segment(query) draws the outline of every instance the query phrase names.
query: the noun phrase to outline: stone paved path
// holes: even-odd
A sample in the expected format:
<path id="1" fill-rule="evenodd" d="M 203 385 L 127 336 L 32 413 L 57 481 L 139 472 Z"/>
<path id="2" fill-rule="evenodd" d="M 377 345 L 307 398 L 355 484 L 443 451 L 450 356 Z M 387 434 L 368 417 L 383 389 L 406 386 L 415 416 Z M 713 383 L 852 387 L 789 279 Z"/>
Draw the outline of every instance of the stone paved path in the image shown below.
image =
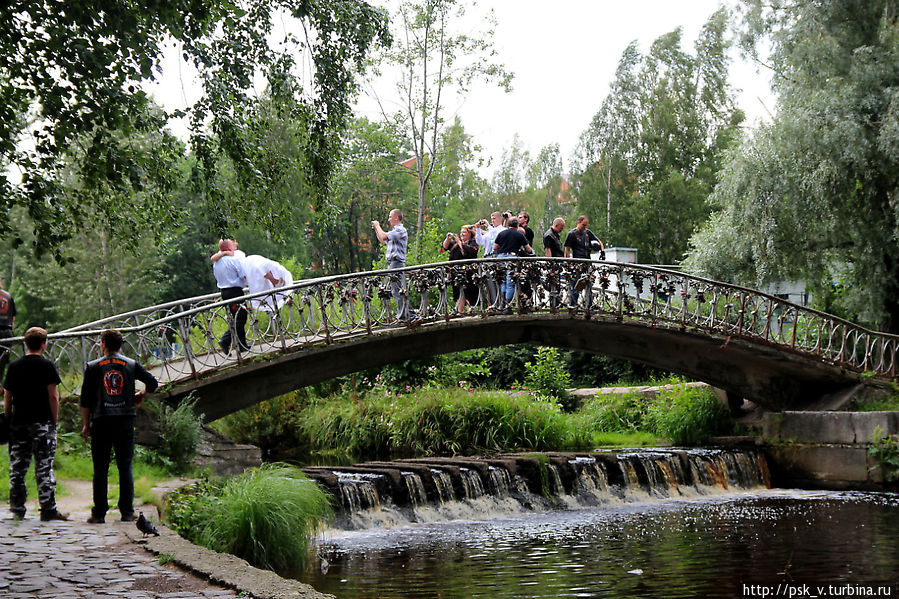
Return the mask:
<path id="1" fill-rule="evenodd" d="M 126 538 L 122 526 L 134 527 L 133 523 L 112 522 L 109 516 L 105 525 L 90 525 L 85 522 L 86 514 L 73 514 L 73 520 L 66 522 L 42 522 L 31 512 L 24 521 L 15 521 L 5 513 L 0 519 L 0 596 L 5 599 L 46 598 L 86 599 L 99 598 L 140 599 L 178 599 L 197 598 L 204 599 L 237 598 L 235 591 L 217 586 L 169 565 L 161 566 L 153 556 Z"/>

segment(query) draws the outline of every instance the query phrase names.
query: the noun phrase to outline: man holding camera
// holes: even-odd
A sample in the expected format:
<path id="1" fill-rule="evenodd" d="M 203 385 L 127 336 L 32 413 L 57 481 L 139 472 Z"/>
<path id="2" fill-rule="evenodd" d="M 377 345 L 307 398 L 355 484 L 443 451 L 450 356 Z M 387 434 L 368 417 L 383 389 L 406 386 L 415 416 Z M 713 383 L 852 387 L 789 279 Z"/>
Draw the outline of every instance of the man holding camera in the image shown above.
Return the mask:
<path id="1" fill-rule="evenodd" d="M 591 243 L 595 242 L 599 244 L 602 259 L 604 259 L 604 246 L 595 234 L 588 228 L 589 219 L 586 215 L 582 215 L 577 218 L 577 226 L 569 232 L 565 241 L 565 257 L 590 259 Z M 573 277 L 571 282 L 569 308 L 576 308 L 580 292 L 586 288 L 586 298 L 587 310 L 591 308 L 592 292 L 589 278 L 585 272 L 581 277 Z M 582 272 L 587 270 L 581 267 Z"/>
<path id="2" fill-rule="evenodd" d="M 404 214 L 398 209 L 392 209 L 388 216 L 388 221 L 391 226 L 390 232 L 385 232 L 378 221 L 370 221 L 380 243 L 386 244 L 386 260 L 388 269 L 400 269 L 406 267 L 406 253 L 408 242 L 408 234 L 402 223 Z M 405 273 L 400 273 L 396 276 L 391 278 L 390 284 L 392 297 L 397 306 L 396 319 L 401 320 L 408 319 L 408 303 L 404 295 L 405 283 Z"/>
<path id="3" fill-rule="evenodd" d="M 491 213 L 491 222 L 489 226 L 485 218 L 476 223 L 475 234 L 475 239 L 477 244 L 484 247 L 484 258 L 494 257 L 494 247 L 495 241 L 499 233 L 505 229 L 505 222 L 512 215 L 508 211 L 503 213 L 497 212 Z M 495 304 L 498 294 L 498 287 L 495 280 L 488 277 L 487 282 L 487 288 L 490 304 Z"/>

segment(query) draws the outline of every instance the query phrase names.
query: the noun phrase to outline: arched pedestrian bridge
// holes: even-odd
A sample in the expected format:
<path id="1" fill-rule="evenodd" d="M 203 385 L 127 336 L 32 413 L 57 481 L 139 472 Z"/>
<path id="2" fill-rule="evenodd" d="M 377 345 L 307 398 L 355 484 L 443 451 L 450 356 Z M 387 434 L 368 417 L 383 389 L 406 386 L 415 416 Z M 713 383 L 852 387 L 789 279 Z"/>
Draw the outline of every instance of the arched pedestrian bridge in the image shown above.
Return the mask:
<path id="1" fill-rule="evenodd" d="M 409 267 L 403 270 L 366 272 L 301 281 L 288 288 L 246 296 L 247 305 L 253 304 L 247 327 L 248 351 L 223 353 L 217 340 L 230 326 L 227 304 L 213 294 L 145 308 L 51 334 L 48 355 L 59 364 L 65 394 L 78 394 L 84 363 L 99 356 L 99 333 L 106 328 L 119 328 L 125 336 L 125 354 L 140 359 L 162 382 L 162 396 L 174 401 L 196 391 L 199 409 L 210 420 L 306 385 L 388 363 L 475 348 L 527 342 L 629 359 L 702 381 L 774 409 L 800 409 L 821 403 L 822 399 L 865 386 L 882 387 L 896 377 L 899 339 L 764 293 L 656 267 L 575 259 L 514 258 L 498 260 L 471 260 Z M 479 301 L 464 315 L 453 312 L 452 286 L 467 283 L 479 290 Z M 390 285 L 402 275 L 402 291 L 415 309 L 409 319 L 396 321 Z M 500 298 L 491 303 L 489 289 L 509 272 L 517 293 L 507 307 Z M 569 308 L 571 282 L 586 277 L 576 308 Z M 23 352 L 21 337 L 3 341 L 16 356 Z"/>

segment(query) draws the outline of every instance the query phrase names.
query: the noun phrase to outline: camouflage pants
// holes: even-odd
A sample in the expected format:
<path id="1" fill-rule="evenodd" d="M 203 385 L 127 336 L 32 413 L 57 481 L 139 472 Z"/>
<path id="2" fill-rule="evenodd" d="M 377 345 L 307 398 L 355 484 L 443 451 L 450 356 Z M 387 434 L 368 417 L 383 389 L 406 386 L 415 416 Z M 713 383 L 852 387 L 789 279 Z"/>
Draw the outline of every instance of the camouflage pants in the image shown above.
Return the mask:
<path id="1" fill-rule="evenodd" d="M 56 425 L 49 423 L 39 423 L 37 424 L 14 425 L 10 427 L 9 451 L 10 459 L 9 486 L 9 498 L 10 510 L 17 515 L 24 515 L 26 510 L 25 504 L 27 496 L 25 478 L 33 455 L 35 462 L 35 475 L 37 484 L 39 504 L 42 512 L 51 512 L 57 509 L 55 498 L 56 482 L 54 471 L 54 461 L 57 444 Z"/>

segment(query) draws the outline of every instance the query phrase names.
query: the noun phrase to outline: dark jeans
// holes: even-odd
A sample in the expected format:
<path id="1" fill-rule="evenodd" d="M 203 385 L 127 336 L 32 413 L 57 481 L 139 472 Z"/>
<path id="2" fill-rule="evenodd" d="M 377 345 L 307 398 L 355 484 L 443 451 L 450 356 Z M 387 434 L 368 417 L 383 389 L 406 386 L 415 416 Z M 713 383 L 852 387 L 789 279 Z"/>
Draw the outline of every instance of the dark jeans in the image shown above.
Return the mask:
<path id="1" fill-rule="evenodd" d="M 10 360 L 10 352 L 5 346 L 0 346 L 0 385 L 2 385 L 4 378 L 6 367 Z M 0 339 L 10 338 L 14 336 L 12 329 L 8 328 L 0 328 Z"/>
<path id="2" fill-rule="evenodd" d="M 234 302 L 228 306 L 229 317 L 233 320 L 237 335 L 239 349 L 242 353 L 248 351 L 249 346 L 246 340 L 246 324 L 248 316 L 248 311 L 243 302 Z M 223 300 L 228 300 L 243 296 L 243 289 L 239 287 L 221 288 L 221 295 Z M 222 336 L 219 343 L 221 348 L 226 352 L 230 350 L 232 339 L 231 327 L 229 321 L 229 328 Z"/>
<path id="3" fill-rule="evenodd" d="M 91 511 L 95 517 L 104 517 L 109 507 L 107 497 L 107 480 L 112 451 L 114 450 L 119 477 L 119 497 L 118 508 L 123 516 L 133 513 L 134 487 L 132 469 L 132 462 L 134 450 L 134 416 L 106 416 L 92 420 L 91 450 L 93 465 L 93 494 L 94 506 Z"/>

